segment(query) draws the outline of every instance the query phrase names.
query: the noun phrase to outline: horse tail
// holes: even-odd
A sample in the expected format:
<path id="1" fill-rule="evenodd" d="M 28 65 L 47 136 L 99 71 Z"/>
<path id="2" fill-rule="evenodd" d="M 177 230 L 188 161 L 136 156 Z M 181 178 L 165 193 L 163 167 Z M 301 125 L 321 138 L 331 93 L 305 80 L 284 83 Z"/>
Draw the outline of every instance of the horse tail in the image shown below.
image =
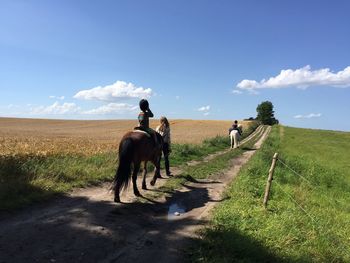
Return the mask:
<path id="1" fill-rule="evenodd" d="M 120 143 L 119 150 L 119 164 L 114 180 L 114 191 L 119 193 L 122 189 L 127 187 L 131 177 L 131 165 L 133 157 L 134 148 L 134 144 L 132 139 L 130 138 L 126 138 Z"/>

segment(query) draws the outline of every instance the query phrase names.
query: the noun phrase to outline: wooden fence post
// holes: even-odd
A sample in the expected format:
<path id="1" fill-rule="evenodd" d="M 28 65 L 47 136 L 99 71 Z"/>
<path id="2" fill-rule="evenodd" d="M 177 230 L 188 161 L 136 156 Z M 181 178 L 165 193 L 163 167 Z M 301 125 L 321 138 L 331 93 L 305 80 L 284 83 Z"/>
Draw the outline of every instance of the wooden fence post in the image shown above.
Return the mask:
<path id="1" fill-rule="evenodd" d="M 275 153 L 273 157 L 272 163 L 269 172 L 267 182 L 265 190 L 265 192 L 263 204 L 266 209 L 267 205 L 269 197 L 270 190 L 273 178 L 273 175 L 276 163 L 278 157 L 278 153 Z"/>

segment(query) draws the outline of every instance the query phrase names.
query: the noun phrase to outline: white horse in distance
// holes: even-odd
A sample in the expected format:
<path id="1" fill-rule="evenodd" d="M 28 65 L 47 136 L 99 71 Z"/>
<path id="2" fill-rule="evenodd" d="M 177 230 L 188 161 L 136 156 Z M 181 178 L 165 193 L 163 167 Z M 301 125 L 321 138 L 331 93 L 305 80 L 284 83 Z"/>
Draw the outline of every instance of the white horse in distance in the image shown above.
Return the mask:
<path id="1" fill-rule="evenodd" d="M 239 147 L 240 135 L 238 130 L 233 130 L 230 133 L 231 145 L 231 149 L 235 149 Z M 242 134 L 242 126 L 240 123 L 238 126 L 238 129 L 240 129 L 240 130 Z"/>

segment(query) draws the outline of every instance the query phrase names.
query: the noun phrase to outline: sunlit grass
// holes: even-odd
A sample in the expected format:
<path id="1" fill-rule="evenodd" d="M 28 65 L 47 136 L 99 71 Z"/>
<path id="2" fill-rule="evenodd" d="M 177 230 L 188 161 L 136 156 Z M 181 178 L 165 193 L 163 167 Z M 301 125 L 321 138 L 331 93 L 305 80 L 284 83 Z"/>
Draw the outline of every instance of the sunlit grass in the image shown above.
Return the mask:
<path id="1" fill-rule="evenodd" d="M 349 234 L 350 228 L 350 176 L 347 167 L 350 156 L 349 148 L 350 146 L 349 133 L 345 133 L 289 128 L 285 127 L 282 133 L 277 125 L 262 148 L 241 171 L 238 177 L 226 193 L 229 198 L 219 205 L 215 210 L 211 226 L 202 233 L 203 239 L 199 240 L 197 246 L 192 252 L 192 261 L 203 262 L 350 262 L 349 248 L 350 244 Z M 271 197 L 266 211 L 262 205 L 262 201 L 268 172 L 274 152 L 278 152 L 282 160 L 310 181 L 311 185 L 278 162 L 273 181 Z M 291 195 L 292 199 L 287 194 Z"/>

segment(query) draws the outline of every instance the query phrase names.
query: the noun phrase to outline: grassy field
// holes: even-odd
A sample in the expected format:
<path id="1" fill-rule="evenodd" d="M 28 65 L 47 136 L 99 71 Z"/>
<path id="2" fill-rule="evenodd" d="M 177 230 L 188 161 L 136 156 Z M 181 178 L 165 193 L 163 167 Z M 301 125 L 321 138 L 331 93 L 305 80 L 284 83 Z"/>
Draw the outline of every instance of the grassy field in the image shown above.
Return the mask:
<path id="1" fill-rule="evenodd" d="M 350 174 L 349 170 L 350 148 L 350 133 L 290 128 L 279 126 L 275 126 L 270 136 L 261 149 L 241 171 L 238 177 L 229 188 L 226 194 L 228 198 L 215 209 L 210 226 L 201 233 L 202 237 L 191 251 L 191 261 L 198 262 L 350 262 L 350 237 Z M 274 152 L 278 152 L 281 160 L 306 179 L 305 180 L 278 162 L 276 167 L 272 189 L 271 199 L 266 210 L 261 206 L 268 172 Z"/>
<path id="2" fill-rule="evenodd" d="M 11 119 L 0 118 L 0 210 L 11 209 L 49 198 L 54 195 L 66 192 L 75 187 L 82 187 L 112 180 L 117 164 L 117 147 L 120 139 L 125 132 L 135 125 L 135 121 L 73 121 L 51 120 Z M 173 151 L 171 157 L 171 165 L 179 165 L 187 161 L 201 158 L 213 152 L 226 148 L 229 144 L 226 134 L 231 123 L 227 121 L 203 121 L 175 120 L 171 122 L 173 145 Z M 246 133 L 249 132 L 248 124 L 244 122 Z M 154 126 L 158 123 L 154 121 L 150 124 Z"/>

